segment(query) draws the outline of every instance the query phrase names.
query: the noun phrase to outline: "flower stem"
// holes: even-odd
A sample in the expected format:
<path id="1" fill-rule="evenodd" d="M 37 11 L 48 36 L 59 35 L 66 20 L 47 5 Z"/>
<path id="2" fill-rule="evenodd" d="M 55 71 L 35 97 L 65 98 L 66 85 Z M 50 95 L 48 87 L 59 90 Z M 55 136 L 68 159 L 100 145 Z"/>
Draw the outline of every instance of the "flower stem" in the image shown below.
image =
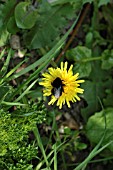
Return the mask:
<path id="1" fill-rule="evenodd" d="M 81 62 L 88 62 L 98 60 L 100 60 L 104 57 L 102 56 L 100 57 L 93 57 L 81 60 L 83 61 Z"/>

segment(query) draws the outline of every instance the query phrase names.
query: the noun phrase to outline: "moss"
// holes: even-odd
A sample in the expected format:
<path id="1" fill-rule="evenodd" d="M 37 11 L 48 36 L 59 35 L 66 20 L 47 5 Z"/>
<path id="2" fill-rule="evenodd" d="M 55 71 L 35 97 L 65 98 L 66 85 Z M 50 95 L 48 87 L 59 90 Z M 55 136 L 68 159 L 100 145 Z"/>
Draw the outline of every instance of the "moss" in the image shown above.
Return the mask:
<path id="1" fill-rule="evenodd" d="M 36 124 L 41 123 L 45 120 L 46 116 L 46 111 L 43 107 L 42 104 L 38 103 L 39 104 L 30 104 L 27 108 L 18 108 L 10 114 L 8 111 L 0 110 L 0 147 L 0 169 L 10 169 L 12 170 L 16 168 L 16 170 L 19 168 L 22 169 L 23 167 L 29 169 L 29 168 L 32 169 L 32 162 L 31 164 L 33 158 L 37 157 L 38 150 L 37 146 L 35 146 L 34 140 L 30 139 L 29 136 L 30 133 Z"/>

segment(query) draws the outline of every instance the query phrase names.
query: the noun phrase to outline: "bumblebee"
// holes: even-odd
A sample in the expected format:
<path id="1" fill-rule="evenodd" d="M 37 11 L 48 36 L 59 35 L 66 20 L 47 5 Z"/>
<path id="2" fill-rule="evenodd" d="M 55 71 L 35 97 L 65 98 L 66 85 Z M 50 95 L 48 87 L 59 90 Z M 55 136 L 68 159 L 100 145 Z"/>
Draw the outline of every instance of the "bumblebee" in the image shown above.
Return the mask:
<path id="1" fill-rule="evenodd" d="M 64 92 L 63 86 L 65 85 L 63 84 L 61 79 L 58 77 L 50 84 L 53 86 L 53 87 L 51 91 L 52 94 L 58 99 L 62 94 L 62 92 Z"/>

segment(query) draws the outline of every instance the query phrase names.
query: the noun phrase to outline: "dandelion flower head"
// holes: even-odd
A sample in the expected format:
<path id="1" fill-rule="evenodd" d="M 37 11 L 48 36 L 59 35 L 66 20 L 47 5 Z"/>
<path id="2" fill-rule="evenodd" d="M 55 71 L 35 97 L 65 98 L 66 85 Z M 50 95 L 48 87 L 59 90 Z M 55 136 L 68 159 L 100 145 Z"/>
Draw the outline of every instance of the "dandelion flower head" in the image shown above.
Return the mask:
<path id="1" fill-rule="evenodd" d="M 68 63 L 66 61 L 65 63 L 61 62 L 61 68 L 51 68 L 53 67 L 48 68 L 48 72 L 42 74 L 43 78 L 42 77 L 42 82 L 38 83 L 43 86 L 44 86 L 43 95 L 46 96 L 51 96 L 51 101 L 47 104 L 49 105 L 53 104 L 52 105 L 57 101 L 56 105 L 61 109 L 63 104 L 67 103 L 67 105 L 69 108 L 71 107 L 70 102 L 75 102 L 80 100 L 80 97 L 78 97 L 78 93 L 80 93 L 82 94 L 84 90 L 78 86 L 80 86 L 79 82 L 80 83 L 82 83 L 85 81 L 83 80 L 77 80 L 79 75 L 79 73 L 76 73 L 74 76 L 72 70 L 73 66 L 72 64 L 68 70 L 67 67 Z"/>

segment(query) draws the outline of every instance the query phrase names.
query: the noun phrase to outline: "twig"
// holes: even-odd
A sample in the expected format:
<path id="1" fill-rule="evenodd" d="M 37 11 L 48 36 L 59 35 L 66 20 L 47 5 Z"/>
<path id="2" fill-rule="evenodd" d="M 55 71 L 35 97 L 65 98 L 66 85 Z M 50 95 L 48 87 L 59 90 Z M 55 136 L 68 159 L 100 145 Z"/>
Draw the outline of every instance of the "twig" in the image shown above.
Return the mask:
<path id="1" fill-rule="evenodd" d="M 73 32 L 71 36 L 66 44 L 64 48 L 61 52 L 57 58 L 55 62 L 58 62 L 59 60 L 64 54 L 72 42 L 74 38 L 77 33 L 77 32 L 81 25 L 89 9 L 90 5 L 89 3 L 84 6 L 80 15 L 80 17 L 76 25 L 73 30 Z"/>

